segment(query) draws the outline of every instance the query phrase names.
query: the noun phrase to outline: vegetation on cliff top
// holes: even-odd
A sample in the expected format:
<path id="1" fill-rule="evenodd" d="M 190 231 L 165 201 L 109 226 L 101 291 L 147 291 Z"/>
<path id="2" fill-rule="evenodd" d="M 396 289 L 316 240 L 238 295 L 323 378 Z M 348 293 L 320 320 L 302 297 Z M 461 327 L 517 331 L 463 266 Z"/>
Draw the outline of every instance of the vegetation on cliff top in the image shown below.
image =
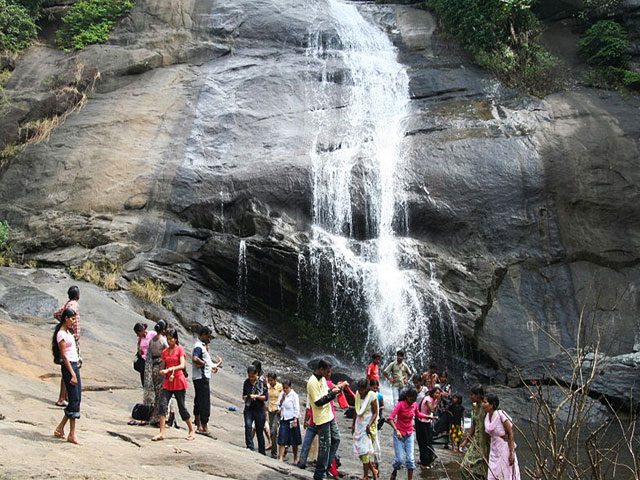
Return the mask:
<path id="1" fill-rule="evenodd" d="M 130 0 L 80 0 L 72 6 L 62 20 L 62 27 L 56 32 L 57 44 L 62 48 L 66 50 L 83 48 L 90 44 L 103 43 L 107 41 L 118 20 L 131 11 L 133 4 Z M 38 20 L 43 16 L 41 0 L 0 0 L 0 52 L 18 53 L 31 45 L 39 30 Z"/>
<path id="2" fill-rule="evenodd" d="M 91 44 L 104 43 L 108 40 L 111 32 L 115 27 L 117 21 L 132 10 L 134 4 L 129 0 L 82 0 L 72 6 L 66 16 L 62 18 L 63 26 L 56 33 L 57 44 L 65 50 L 76 49 L 81 49 Z"/>
<path id="3" fill-rule="evenodd" d="M 6 51 L 15 53 L 19 52 L 30 45 L 33 38 L 37 35 L 38 29 L 36 22 L 38 17 L 39 5 L 33 13 L 30 7 L 36 7 L 35 2 L 30 2 L 26 0 L 23 2 L 17 2 L 13 0 L 0 0 L 0 51 Z"/>
<path id="4" fill-rule="evenodd" d="M 539 42 L 543 30 L 542 25 L 530 8 L 535 0 L 432 0 L 428 3 L 438 15 L 448 34 L 458 42 L 462 48 L 471 53 L 480 65 L 492 72 L 509 86 L 536 95 L 543 95 L 556 88 L 554 72 L 558 65 L 558 60 L 549 53 Z"/>
<path id="5" fill-rule="evenodd" d="M 612 20 L 602 20 L 594 24 L 587 30 L 585 35 L 579 44 L 581 53 L 592 69 L 587 75 L 586 82 L 594 86 L 613 89 L 618 88 L 629 90 L 640 90 L 640 74 L 629 69 L 628 64 L 629 59 L 627 52 L 629 48 L 627 33 L 620 24 Z"/>

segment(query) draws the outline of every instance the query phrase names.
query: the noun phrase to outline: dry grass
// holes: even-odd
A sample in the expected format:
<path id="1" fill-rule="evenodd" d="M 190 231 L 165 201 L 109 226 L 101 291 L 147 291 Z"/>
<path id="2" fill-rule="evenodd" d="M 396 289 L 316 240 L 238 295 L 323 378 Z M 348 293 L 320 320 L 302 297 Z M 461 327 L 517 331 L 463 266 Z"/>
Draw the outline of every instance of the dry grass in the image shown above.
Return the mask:
<path id="1" fill-rule="evenodd" d="M 4 86 L 4 85 L 8 80 L 11 76 L 12 72 L 8 70 L 0 70 L 0 86 Z"/>
<path id="2" fill-rule="evenodd" d="M 21 127 L 21 130 L 26 130 L 27 139 L 25 143 L 39 143 L 49 139 L 51 133 L 61 122 L 61 117 L 56 115 L 50 118 L 46 118 L 30 122 Z"/>
<path id="3" fill-rule="evenodd" d="M 12 159 L 21 153 L 24 148 L 24 145 L 16 144 L 9 144 L 4 147 L 4 149 L 0 151 L 0 166 L 4 165 L 4 164 Z"/>
<path id="4" fill-rule="evenodd" d="M 156 280 L 154 280 L 144 277 L 137 280 L 132 281 L 129 286 L 132 293 L 141 298 L 151 303 L 158 304 L 162 304 L 165 295 L 167 290 L 167 285 L 163 282 Z"/>
<path id="5" fill-rule="evenodd" d="M 87 259 L 82 264 L 69 267 L 68 270 L 71 276 L 78 280 L 84 280 L 108 290 L 115 290 L 119 289 L 117 281 L 121 274 L 121 265 L 105 260 L 97 264 Z"/>
<path id="6" fill-rule="evenodd" d="M 8 266 L 11 262 L 11 252 L 7 250 L 3 251 L 0 251 L 0 267 Z"/>
<path id="7" fill-rule="evenodd" d="M 100 284 L 102 287 L 108 290 L 115 290 L 119 289 L 117 281 L 121 274 L 122 265 L 117 264 L 106 260 L 101 263 L 101 270 L 103 273 Z"/>
<path id="8" fill-rule="evenodd" d="M 71 276 L 77 280 L 83 280 L 97 285 L 101 278 L 101 273 L 96 264 L 92 262 L 87 260 L 81 264 L 69 267 L 68 271 Z"/>

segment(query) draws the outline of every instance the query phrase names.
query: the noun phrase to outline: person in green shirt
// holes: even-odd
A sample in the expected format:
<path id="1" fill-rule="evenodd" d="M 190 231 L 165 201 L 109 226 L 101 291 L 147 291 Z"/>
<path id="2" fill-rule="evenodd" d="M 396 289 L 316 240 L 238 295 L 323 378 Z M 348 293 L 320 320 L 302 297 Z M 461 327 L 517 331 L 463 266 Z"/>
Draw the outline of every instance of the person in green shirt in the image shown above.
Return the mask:
<path id="1" fill-rule="evenodd" d="M 394 406 L 397 402 L 400 395 L 400 391 L 406 386 L 411 378 L 412 373 L 411 370 L 404 361 L 405 357 L 404 351 L 400 350 L 397 353 L 396 361 L 392 362 L 384 369 L 383 373 L 385 377 L 392 385 L 392 391 Z"/>

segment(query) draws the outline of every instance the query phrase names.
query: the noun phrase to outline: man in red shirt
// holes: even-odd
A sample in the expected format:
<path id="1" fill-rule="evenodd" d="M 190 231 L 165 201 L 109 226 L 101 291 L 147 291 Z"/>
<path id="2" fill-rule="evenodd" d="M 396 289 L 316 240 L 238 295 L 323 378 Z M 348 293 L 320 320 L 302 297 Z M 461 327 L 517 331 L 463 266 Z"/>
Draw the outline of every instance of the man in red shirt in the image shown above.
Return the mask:
<path id="1" fill-rule="evenodd" d="M 366 377 L 369 382 L 374 379 L 380 382 L 379 367 L 381 360 L 381 354 L 376 352 L 372 354 L 371 358 L 371 362 L 368 366 L 366 372 Z"/>

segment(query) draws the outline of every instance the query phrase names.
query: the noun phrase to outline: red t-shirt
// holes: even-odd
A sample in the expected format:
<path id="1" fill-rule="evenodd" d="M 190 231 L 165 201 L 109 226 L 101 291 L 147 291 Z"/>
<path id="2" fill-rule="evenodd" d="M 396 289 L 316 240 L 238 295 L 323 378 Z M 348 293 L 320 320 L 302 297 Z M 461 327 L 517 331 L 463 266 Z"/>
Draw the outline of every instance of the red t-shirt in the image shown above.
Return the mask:
<path id="1" fill-rule="evenodd" d="M 368 365 L 366 372 L 366 377 L 369 381 L 373 379 L 378 380 L 376 381 L 380 382 L 379 369 L 379 365 L 377 365 L 372 363 Z"/>
<path id="2" fill-rule="evenodd" d="M 188 382 L 184 374 L 184 369 L 174 371 L 174 380 L 170 382 L 171 373 L 166 375 L 162 388 L 164 389 L 173 391 L 178 390 L 186 390 L 188 386 Z M 161 357 L 165 364 L 165 368 L 174 367 L 180 365 L 180 357 L 186 356 L 185 350 L 180 346 L 176 346 L 171 354 L 170 352 L 170 348 L 167 348 L 162 351 Z"/>

